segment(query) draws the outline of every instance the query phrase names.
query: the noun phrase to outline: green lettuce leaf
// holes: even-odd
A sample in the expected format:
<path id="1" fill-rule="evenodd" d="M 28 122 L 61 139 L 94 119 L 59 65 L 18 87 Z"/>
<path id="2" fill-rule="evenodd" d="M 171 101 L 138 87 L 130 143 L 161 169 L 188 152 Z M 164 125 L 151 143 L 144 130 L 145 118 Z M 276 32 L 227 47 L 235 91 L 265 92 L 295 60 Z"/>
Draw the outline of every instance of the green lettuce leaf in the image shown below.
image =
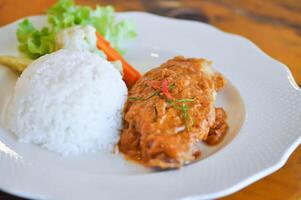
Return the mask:
<path id="1" fill-rule="evenodd" d="M 32 58 L 36 58 L 40 56 L 54 51 L 55 47 L 55 34 L 52 32 L 46 27 L 40 30 L 38 30 L 34 27 L 30 21 L 26 19 L 27 20 L 25 20 L 18 24 L 17 34 L 17 38 L 19 42 L 19 49 L 20 51 L 25 53 L 28 57 Z"/>
<path id="2" fill-rule="evenodd" d="M 31 22 L 27 19 L 18 24 L 17 34 L 17 38 L 19 42 L 19 50 L 32 58 L 36 58 L 45 54 L 55 51 L 55 39 L 56 33 L 66 28 L 77 25 L 91 25 L 95 27 L 97 31 L 110 41 L 111 45 L 120 52 L 124 52 L 121 48 L 123 42 L 136 36 L 136 33 L 134 25 L 128 21 L 123 20 L 117 21 L 114 15 L 114 8 L 110 6 L 106 6 L 102 7 L 98 6 L 94 9 L 87 6 L 79 6 L 74 4 L 73 0 L 59 0 L 54 6 L 49 9 L 47 13 L 48 17 L 48 26 L 38 30 L 33 26 Z"/>

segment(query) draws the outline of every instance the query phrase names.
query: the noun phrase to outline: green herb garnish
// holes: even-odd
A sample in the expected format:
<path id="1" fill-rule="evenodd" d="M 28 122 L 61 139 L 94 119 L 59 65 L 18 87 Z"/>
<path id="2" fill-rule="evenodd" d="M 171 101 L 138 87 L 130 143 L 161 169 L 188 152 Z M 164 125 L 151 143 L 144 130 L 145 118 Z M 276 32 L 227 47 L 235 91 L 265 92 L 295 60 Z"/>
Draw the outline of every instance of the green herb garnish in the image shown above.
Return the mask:
<path id="1" fill-rule="evenodd" d="M 181 107 L 178 106 L 175 101 L 171 100 L 167 100 L 167 104 L 168 103 L 177 110 L 181 110 Z"/>
<path id="2" fill-rule="evenodd" d="M 180 99 L 174 100 L 177 102 L 193 102 L 194 100 L 194 98 L 182 98 L 184 99 Z"/>
<path id="3" fill-rule="evenodd" d="M 155 96 L 160 94 L 160 92 L 161 91 L 157 90 L 154 92 L 149 96 L 145 98 L 139 97 L 129 97 L 128 100 L 133 101 L 143 100 L 147 100 Z"/>
<path id="4" fill-rule="evenodd" d="M 167 99 L 167 103 L 169 103 L 174 109 L 179 110 L 182 112 L 184 120 L 186 130 L 190 130 L 191 126 L 193 126 L 194 123 L 192 118 L 190 117 L 188 112 L 189 108 L 186 103 L 187 102 L 192 102 L 196 99 L 192 98 L 182 98 L 184 99 L 168 100 Z M 190 119 L 192 121 L 191 125 L 190 127 L 188 123 Z M 180 103 L 182 103 L 180 107 L 178 104 Z"/>
<path id="5" fill-rule="evenodd" d="M 183 103 L 181 109 L 182 110 L 184 119 L 185 127 L 187 130 L 190 130 L 190 126 L 188 126 L 188 122 L 189 118 L 188 113 L 189 108 L 187 107 L 186 103 Z"/>
<path id="6" fill-rule="evenodd" d="M 19 23 L 17 29 L 17 36 L 20 51 L 24 53 L 31 58 L 37 58 L 41 56 L 52 52 L 56 50 L 55 42 L 56 34 L 60 31 L 66 28 L 78 25 L 91 25 L 103 36 L 110 42 L 112 47 L 122 53 L 121 47 L 123 42 L 128 39 L 133 38 L 136 36 L 135 26 L 127 20 L 116 20 L 114 13 L 114 8 L 110 6 L 106 6 L 102 7 L 98 6 L 94 9 L 90 8 L 92 7 L 75 5 L 74 0 L 60 0 L 47 11 L 48 21 L 48 25 L 43 27 L 42 29 L 38 29 L 27 19 Z"/>
<path id="7" fill-rule="evenodd" d="M 149 96 L 145 98 L 139 97 L 129 97 L 128 100 L 131 101 L 142 101 L 147 100 L 153 97 L 154 96 L 159 95 L 160 97 L 165 99 L 167 103 L 171 105 L 174 109 L 181 111 L 184 119 L 185 128 L 189 131 L 191 127 L 192 127 L 194 123 L 193 118 L 192 119 L 189 115 L 189 108 L 186 103 L 188 102 L 192 102 L 196 99 L 192 98 L 184 98 L 180 99 L 168 98 L 164 94 L 161 90 L 162 89 L 157 89 L 159 90 L 156 90 Z M 168 85 L 168 91 L 172 91 L 172 90 L 175 86 L 174 82 L 173 84 Z M 157 111 L 155 107 L 156 116 L 157 115 Z M 191 123 L 189 126 L 189 121 L 191 121 Z M 159 94 L 162 92 L 163 94 Z"/>
<path id="8" fill-rule="evenodd" d="M 175 83 L 171 84 L 170 84 L 168 88 L 170 92 L 171 91 L 172 91 L 175 86 Z"/>
<path id="9" fill-rule="evenodd" d="M 128 99 L 129 101 L 133 101 L 144 100 L 144 98 L 136 97 L 129 97 Z"/>

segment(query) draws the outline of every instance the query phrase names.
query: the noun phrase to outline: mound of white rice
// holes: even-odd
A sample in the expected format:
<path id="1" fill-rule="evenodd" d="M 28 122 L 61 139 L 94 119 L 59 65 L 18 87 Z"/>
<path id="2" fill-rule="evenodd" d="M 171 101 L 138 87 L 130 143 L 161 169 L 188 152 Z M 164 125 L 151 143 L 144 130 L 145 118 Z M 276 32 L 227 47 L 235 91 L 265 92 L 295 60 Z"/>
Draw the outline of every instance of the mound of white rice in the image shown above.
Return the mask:
<path id="1" fill-rule="evenodd" d="M 127 89 L 119 72 L 115 69 L 111 63 L 89 52 L 66 50 L 60 50 L 54 53 L 41 57 L 34 62 L 25 70 L 17 81 L 13 95 L 12 95 L 6 111 L 6 123 L 11 131 L 16 135 L 20 142 L 30 143 L 34 143 L 50 150 L 64 155 L 88 152 L 94 152 L 101 149 L 112 150 L 119 138 L 119 133 L 122 121 L 122 110 L 127 94 Z"/>

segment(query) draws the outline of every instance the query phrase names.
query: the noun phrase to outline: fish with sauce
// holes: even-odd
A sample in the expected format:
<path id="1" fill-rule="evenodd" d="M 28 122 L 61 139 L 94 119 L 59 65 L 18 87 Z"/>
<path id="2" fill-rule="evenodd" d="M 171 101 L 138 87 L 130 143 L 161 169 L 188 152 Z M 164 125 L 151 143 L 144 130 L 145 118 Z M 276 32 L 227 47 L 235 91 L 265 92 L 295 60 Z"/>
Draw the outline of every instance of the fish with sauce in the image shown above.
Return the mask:
<path id="1" fill-rule="evenodd" d="M 222 89 L 226 82 L 222 75 L 212 70 L 210 62 L 204 59 L 188 58 L 178 56 L 168 61 L 160 66 L 149 71 L 133 85 L 129 91 L 128 98 L 124 110 L 124 125 L 118 145 L 121 152 L 128 158 L 139 162 L 148 167 L 160 168 L 164 169 L 173 168 L 178 168 L 184 165 L 199 159 L 202 155 L 197 145 L 202 141 L 209 145 L 213 145 L 217 144 L 221 141 L 228 129 L 226 121 L 226 112 L 221 108 L 216 108 L 214 105 L 218 91 Z"/>

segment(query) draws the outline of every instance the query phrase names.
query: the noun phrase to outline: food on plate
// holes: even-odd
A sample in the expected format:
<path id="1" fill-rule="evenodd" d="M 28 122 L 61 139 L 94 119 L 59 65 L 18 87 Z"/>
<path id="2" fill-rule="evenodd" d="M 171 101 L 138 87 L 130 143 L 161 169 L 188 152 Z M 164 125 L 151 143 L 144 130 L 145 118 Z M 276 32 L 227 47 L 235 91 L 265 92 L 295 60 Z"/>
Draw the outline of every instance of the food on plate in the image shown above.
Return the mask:
<path id="1" fill-rule="evenodd" d="M 96 30 L 93 26 L 89 25 L 78 25 L 76 26 L 70 27 L 63 30 L 57 33 L 56 38 L 56 47 L 58 50 L 61 49 L 85 50 L 92 52 L 90 53 L 95 53 L 101 57 L 107 60 L 107 56 L 104 52 L 97 48 L 97 43 Z M 122 63 L 118 60 L 109 60 L 118 70 L 122 74 L 123 74 Z"/>
<path id="2" fill-rule="evenodd" d="M 19 44 L 19 50 L 31 59 L 35 59 L 43 55 L 54 52 L 59 49 L 85 49 L 111 61 L 122 74 L 127 86 L 130 87 L 141 77 L 140 73 L 125 60 L 121 54 L 125 52 L 122 49 L 122 45 L 126 40 L 134 38 L 136 34 L 135 28 L 131 22 L 124 20 L 115 20 L 114 11 L 111 6 L 101 7 L 97 6 L 94 10 L 91 7 L 75 5 L 72 0 L 61 0 L 47 11 L 48 19 L 48 25 L 39 30 L 27 19 L 18 24 L 17 33 L 17 37 Z"/>
<path id="3" fill-rule="evenodd" d="M 10 68 L 11 69 L 19 73 L 21 73 L 33 60 L 27 58 L 12 56 L 0 56 L 0 65 L 3 65 Z"/>
<path id="4" fill-rule="evenodd" d="M 120 74 L 111 63 L 95 54 L 86 51 L 63 49 L 53 53 L 40 57 L 27 67 L 18 79 L 14 90 L 4 114 L 5 118 L 5 124 L 16 136 L 20 142 L 31 143 L 37 144 L 52 151 L 65 155 L 73 155 L 88 152 L 94 152 L 100 150 L 112 151 L 119 138 L 119 134 L 122 123 L 122 111 L 127 95 L 127 88 Z"/>
<path id="5" fill-rule="evenodd" d="M 38 144 L 48 149 L 65 155 L 96 151 L 100 149 L 112 150 L 118 140 L 122 117 L 122 108 L 126 99 L 127 91 L 126 84 L 129 88 L 142 76 L 123 57 L 122 42 L 135 37 L 136 33 L 133 24 L 128 21 L 115 19 L 113 7 L 98 7 L 94 10 L 88 7 L 75 5 L 72 0 L 61 0 L 47 11 L 48 25 L 39 30 L 27 19 L 18 24 L 17 37 L 19 44 L 19 49 L 27 57 L 0 56 L 0 64 L 4 65 L 21 74 L 4 112 L 4 119 L 7 126 L 17 137 L 19 141 Z"/>
<path id="6" fill-rule="evenodd" d="M 226 120 L 227 116 L 223 108 L 214 107 L 217 92 L 225 86 L 225 80 L 222 75 L 212 70 L 210 62 L 204 59 L 186 58 L 179 56 L 168 61 L 157 68 L 151 70 L 143 76 L 123 58 L 122 42 L 137 36 L 134 27 L 130 22 L 123 20 L 119 21 L 115 19 L 113 8 L 109 6 L 92 9 L 88 7 L 75 5 L 72 0 L 60 0 L 48 10 L 48 25 L 39 30 L 27 19 L 18 24 L 17 37 L 19 44 L 19 49 L 26 57 L 0 56 L 0 63 L 20 73 L 20 75 L 3 111 L 2 116 L 3 124 L 13 133 L 20 142 L 37 144 L 47 149 L 63 155 L 74 155 L 101 150 L 113 151 L 117 145 L 119 150 L 129 158 L 138 161 L 148 167 L 167 168 L 177 168 L 199 159 L 201 155 L 198 145 L 202 141 L 209 145 L 218 144 L 223 138 L 228 129 Z"/>
<path id="7" fill-rule="evenodd" d="M 124 41 L 136 37 L 136 32 L 134 26 L 131 22 L 123 20 L 116 20 L 113 7 L 109 6 L 103 7 L 98 6 L 94 9 L 87 6 L 83 6 L 75 5 L 72 0 L 59 0 L 54 6 L 49 9 L 47 13 L 48 19 L 48 25 L 39 30 L 27 19 L 20 23 L 19 23 L 17 31 L 17 36 L 19 43 L 19 50 L 32 58 L 36 58 L 56 50 L 56 45 L 55 41 L 57 33 L 69 27 L 72 27 L 78 25 L 90 25 L 92 26 L 111 43 L 112 47 L 122 52 L 121 46 Z"/>
<path id="8" fill-rule="evenodd" d="M 222 75 L 213 71 L 211 67 L 211 62 L 204 59 L 187 59 L 183 57 L 175 57 L 160 66 L 149 71 L 140 79 L 136 83 L 129 91 L 128 98 L 124 110 L 124 126 L 120 137 L 119 146 L 119 150 L 129 158 L 140 162 L 146 166 L 150 167 L 167 168 L 176 168 L 196 160 L 200 158 L 201 154 L 198 145 L 200 141 L 204 141 L 210 144 L 214 144 L 218 143 L 226 132 L 228 128 L 226 121 L 226 115 L 222 108 L 215 108 L 214 104 L 216 97 L 218 91 L 223 88 L 225 84 L 225 80 Z"/>
<path id="9" fill-rule="evenodd" d="M 111 61 L 120 61 L 122 64 L 123 68 L 122 73 L 123 71 L 123 79 L 129 88 L 136 83 L 136 82 L 141 76 L 141 74 L 124 59 L 115 49 L 111 47 L 109 42 L 104 39 L 100 34 L 96 34 L 98 39 L 97 46 L 99 49 L 103 50 L 108 57 L 108 60 Z"/>
<path id="10" fill-rule="evenodd" d="M 86 50 L 97 54 L 101 57 L 105 59 L 107 58 L 105 54 L 100 50 L 98 49 L 96 45 L 97 41 L 96 34 L 96 30 L 93 26 L 89 25 L 77 25 L 64 29 L 57 33 L 56 38 L 56 42 L 55 42 L 57 50 L 62 49 Z"/>
<path id="11" fill-rule="evenodd" d="M 215 145 L 219 143 L 223 138 L 228 129 L 228 126 L 226 122 L 227 117 L 225 111 L 221 108 L 216 108 L 215 111 L 215 122 L 213 126 L 211 126 L 209 131 L 207 139 L 205 141 L 206 144 L 211 145 Z"/>

